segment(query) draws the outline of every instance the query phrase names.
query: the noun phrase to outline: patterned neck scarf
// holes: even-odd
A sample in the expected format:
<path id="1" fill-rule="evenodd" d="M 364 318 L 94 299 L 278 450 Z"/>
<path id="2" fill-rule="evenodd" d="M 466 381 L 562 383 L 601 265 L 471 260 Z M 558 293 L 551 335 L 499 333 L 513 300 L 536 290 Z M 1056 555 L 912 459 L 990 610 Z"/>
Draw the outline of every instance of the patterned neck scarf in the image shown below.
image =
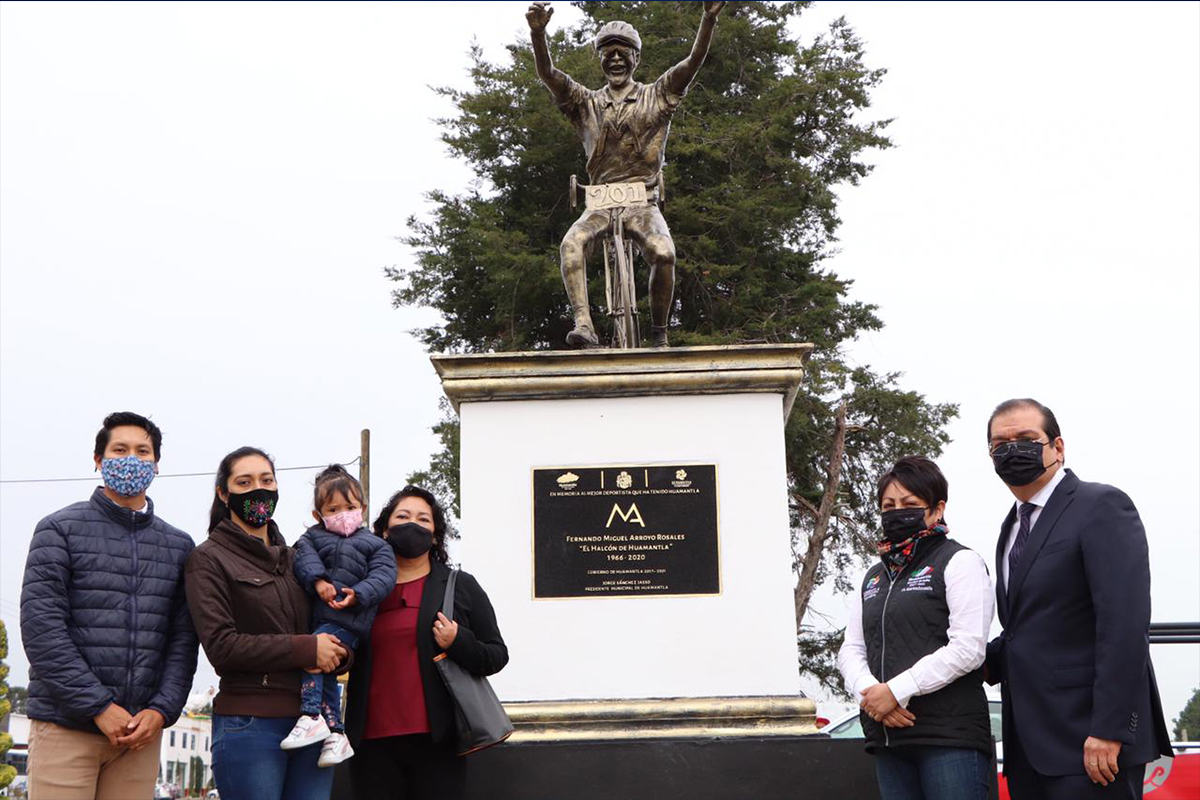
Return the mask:
<path id="1" fill-rule="evenodd" d="M 886 539 L 879 541 L 876 546 L 877 552 L 887 568 L 894 574 L 903 570 L 912 560 L 916 544 L 919 540 L 934 536 L 945 536 L 948 532 L 948 525 L 938 524 L 900 542 L 896 543 Z"/>

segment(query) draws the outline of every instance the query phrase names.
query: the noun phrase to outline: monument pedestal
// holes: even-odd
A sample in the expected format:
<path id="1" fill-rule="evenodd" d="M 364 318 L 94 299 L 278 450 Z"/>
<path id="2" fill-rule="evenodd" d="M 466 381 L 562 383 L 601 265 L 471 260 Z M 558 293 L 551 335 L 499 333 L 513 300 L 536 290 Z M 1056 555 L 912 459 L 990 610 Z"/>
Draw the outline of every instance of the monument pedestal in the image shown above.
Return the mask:
<path id="1" fill-rule="evenodd" d="M 572 748 L 582 770 L 597 754 L 588 747 L 653 739 L 669 750 L 672 742 L 734 743 L 760 758 L 768 739 L 782 756 L 795 738 L 814 733 L 814 706 L 799 693 L 783 429 L 812 345 L 756 345 L 665 349 L 442 355 L 431 358 L 461 420 L 461 561 L 488 592 L 510 652 L 509 665 L 491 680 L 517 726 L 513 738 L 475 762 L 496 770 L 531 757 L 522 747 Z M 626 796 L 673 796 L 664 785 L 627 787 Z M 573 796 L 578 789 L 562 785 L 523 795 Z"/>

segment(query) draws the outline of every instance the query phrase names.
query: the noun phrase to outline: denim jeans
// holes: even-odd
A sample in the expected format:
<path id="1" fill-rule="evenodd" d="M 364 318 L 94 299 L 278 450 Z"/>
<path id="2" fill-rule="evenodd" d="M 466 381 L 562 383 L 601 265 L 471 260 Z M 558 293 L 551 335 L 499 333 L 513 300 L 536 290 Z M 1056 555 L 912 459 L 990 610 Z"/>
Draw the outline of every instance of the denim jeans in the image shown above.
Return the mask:
<path id="1" fill-rule="evenodd" d="M 330 729 L 334 731 L 342 731 L 343 727 L 341 719 L 338 681 L 335 676 L 322 673 L 310 674 L 305 672 L 301 685 L 301 714 L 314 716 L 319 713 L 323 715 Z M 355 650 L 357 642 L 357 637 L 335 624 L 323 623 L 314 630 L 314 634 L 326 633 L 334 636 L 349 650 Z"/>
<path id="2" fill-rule="evenodd" d="M 973 749 L 933 746 L 911 745 L 875 749 L 877 779 L 883 800 L 988 800 L 993 771 L 989 757 L 981 751 Z"/>
<path id="3" fill-rule="evenodd" d="M 257 717 L 219 714 L 212 717 L 212 768 L 216 786 L 222 800 L 329 800 L 333 778 L 333 770 L 316 766 L 322 746 L 315 744 L 301 749 L 287 751 L 280 749 L 280 743 L 288 734 L 295 723 L 295 718 Z"/>

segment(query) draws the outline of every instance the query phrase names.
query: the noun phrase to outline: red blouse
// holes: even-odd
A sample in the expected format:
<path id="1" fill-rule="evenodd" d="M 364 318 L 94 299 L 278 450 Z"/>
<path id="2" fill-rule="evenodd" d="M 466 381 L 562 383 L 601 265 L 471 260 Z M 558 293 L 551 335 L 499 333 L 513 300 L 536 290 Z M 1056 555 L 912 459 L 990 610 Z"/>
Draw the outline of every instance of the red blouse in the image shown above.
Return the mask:
<path id="1" fill-rule="evenodd" d="M 409 582 L 398 584 L 380 605 L 371 632 L 371 675 L 366 723 L 363 738 L 369 739 L 409 734 L 426 733 L 430 731 L 419 668 L 417 644 L 417 621 L 421 599 L 427 575 Z"/>

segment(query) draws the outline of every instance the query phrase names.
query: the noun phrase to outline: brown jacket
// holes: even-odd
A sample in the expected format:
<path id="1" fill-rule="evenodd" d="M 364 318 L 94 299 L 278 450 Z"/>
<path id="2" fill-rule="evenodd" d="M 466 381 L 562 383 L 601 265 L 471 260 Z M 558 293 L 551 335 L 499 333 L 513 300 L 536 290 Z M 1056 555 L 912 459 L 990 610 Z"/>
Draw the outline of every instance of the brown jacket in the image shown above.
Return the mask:
<path id="1" fill-rule="evenodd" d="M 214 699 L 213 713 L 270 717 L 299 716 L 302 670 L 316 666 L 316 637 L 310 634 L 310 600 L 293 575 L 294 551 L 287 545 L 273 522 L 269 523 L 270 548 L 227 518 L 209 533 L 209 538 L 191 553 L 185 567 L 185 588 L 194 626 L 206 654 L 220 678 L 219 692 Z"/>

